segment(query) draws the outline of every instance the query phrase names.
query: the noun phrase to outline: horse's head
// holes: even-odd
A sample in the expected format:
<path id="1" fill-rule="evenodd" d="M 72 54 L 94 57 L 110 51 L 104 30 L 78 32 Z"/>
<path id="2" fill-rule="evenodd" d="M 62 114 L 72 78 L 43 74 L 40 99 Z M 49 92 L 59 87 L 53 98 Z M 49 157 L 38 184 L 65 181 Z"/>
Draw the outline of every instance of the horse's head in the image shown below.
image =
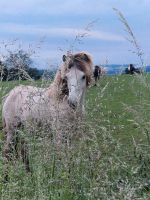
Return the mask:
<path id="1" fill-rule="evenodd" d="M 63 56 L 63 60 L 66 67 L 63 79 L 64 88 L 63 86 L 64 91 L 68 97 L 68 102 L 71 107 L 75 109 L 78 105 L 82 106 L 86 89 L 89 84 L 90 84 L 92 75 L 92 61 L 90 57 L 90 56 L 85 53 L 76 53 L 78 54 L 67 56 Z"/>

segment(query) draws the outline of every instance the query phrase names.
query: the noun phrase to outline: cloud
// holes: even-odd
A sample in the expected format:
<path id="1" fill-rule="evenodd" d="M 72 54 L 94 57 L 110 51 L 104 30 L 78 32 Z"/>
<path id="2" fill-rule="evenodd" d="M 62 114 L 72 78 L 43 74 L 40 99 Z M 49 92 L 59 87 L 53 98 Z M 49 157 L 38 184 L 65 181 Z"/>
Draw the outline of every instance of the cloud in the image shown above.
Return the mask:
<path id="1" fill-rule="evenodd" d="M 136 0 L 132 1 L 122 0 L 123 1 L 117 0 L 103 0 L 99 1 L 95 0 L 90 1 L 84 0 L 78 0 L 74 1 L 66 0 L 55 0 L 21 0 L 11 0 L 13 1 L 7 0 L 1 0 L 0 3 L 1 10 L 1 14 L 9 14 L 13 15 L 33 13 L 36 14 L 47 14 L 52 15 L 63 14 L 61 15 L 70 14 L 75 15 L 82 14 L 80 15 L 86 14 L 88 14 L 87 15 L 96 13 L 100 15 L 103 13 L 111 12 L 109 11 L 113 8 L 111 7 L 116 7 L 127 11 L 128 12 L 132 13 L 133 9 L 138 11 L 136 12 L 138 12 L 142 10 L 148 10 L 150 4 L 149 0 Z M 141 6 L 136 6 L 139 5 Z"/>
<path id="2" fill-rule="evenodd" d="M 17 24 L 9 23 L 2 23 L 0 24 L 1 30 L 1 34 L 7 32 L 7 33 L 16 35 L 21 34 L 33 36 L 38 36 L 55 37 L 64 37 L 65 39 L 68 38 L 74 38 L 77 36 L 82 37 L 82 34 L 84 37 L 84 34 L 90 36 L 87 38 L 91 39 L 109 41 L 124 41 L 124 39 L 122 36 L 112 33 L 105 32 L 101 31 L 88 31 L 84 29 L 78 29 L 63 27 L 49 27 L 45 26 L 45 27 L 30 25 Z"/>
<path id="3" fill-rule="evenodd" d="M 108 41 L 124 41 L 125 40 L 122 36 L 117 34 L 111 33 L 100 31 L 91 31 L 91 38 L 96 39 L 98 39 Z"/>
<path id="4" fill-rule="evenodd" d="M 1 9 L 1 13 L 10 14 L 15 14 L 13 15 L 28 13 L 42 13 L 51 15 L 52 14 L 65 14 L 66 12 L 69 13 L 76 14 L 88 12 L 90 11 L 91 3 L 87 3 L 87 1 L 83 0 L 69 1 L 71 0 L 63 0 L 63 2 L 62 4 L 62 0 L 54 0 L 56 1 L 50 0 L 25 0 L 21 1 L 19 0 L 15 0 L 11 1 L 1 0 L 0 3 L 0 7 L 4 9 Z M 95 4 L 98 5 L 97 1 L 93 1 L 92 4 L 92 8 Z M 97 8 L 96 5 L 95 8 Z"/>

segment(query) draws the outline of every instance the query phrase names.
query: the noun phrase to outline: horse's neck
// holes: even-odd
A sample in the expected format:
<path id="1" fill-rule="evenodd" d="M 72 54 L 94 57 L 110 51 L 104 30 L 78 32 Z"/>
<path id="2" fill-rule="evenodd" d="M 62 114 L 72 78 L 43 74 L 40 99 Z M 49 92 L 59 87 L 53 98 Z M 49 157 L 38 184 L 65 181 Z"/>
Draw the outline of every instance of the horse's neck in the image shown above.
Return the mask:
<path id="1" fill-rule="evenodd" d="M 46 96 L 48 96 L 50 98 L 57 99 L 59 94 L 59 89 L 57 85 L 53 83 L 48 87 L 48 89 L 46 91 Z"/>
<path id="2" fill-rule="evenodd" d="M 58 98 L 59 94 L 59 90 L 60 92 L 59 88 L 61 83 L 61 72 L 62 71 L 58 70 L 54 79 L 54 80 L 48 88 L 46 92 L 48 96 L 55 99 Z"/>

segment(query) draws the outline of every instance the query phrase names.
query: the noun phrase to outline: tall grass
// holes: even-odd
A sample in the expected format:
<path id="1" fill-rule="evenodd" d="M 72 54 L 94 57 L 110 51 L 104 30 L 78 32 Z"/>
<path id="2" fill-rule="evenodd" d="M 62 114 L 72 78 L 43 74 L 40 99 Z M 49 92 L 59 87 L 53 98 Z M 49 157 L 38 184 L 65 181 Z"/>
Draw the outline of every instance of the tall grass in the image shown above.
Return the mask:
<path id="1" fill-rule="evenodd" d="M 14 158 L 13 162 L 9 164 L 9 175 L 10 179 L 8 183 L 2 184 L 3 174 L 2 155 L 1 159 L 0 169 L 1 173 L 1 182 L 0 186 L 1 190 L 1 199 L 89 199 L 133 199 L 135 198 L 148 199 L 149 193 L 149 160 L 148 156 L 149 144 L 147 139 L 147 135 L 149 130 L 147 125 L 147 132 L 142 132 L 141 129 L 145 130 L 142 123 L 143 119 L 140 122 L 136 120 L 135 115 L 130 109 L 139 104 L 139 100 L 132 89 L 136 90 L 138 95 L 138 85 L 132 80 L 137 77 L 118 76 L 112 77 L 104 77 L 100 82 L 100 86 L 89 88 L 86 104 L 87 116 L 86 121 L 80 124 L 80 137 L 74 139 L 74 145 L 70 147 L 63 145 L 61 153 L 61 158 L 57 153 L 55 146 L 51 137 L 42 130 L 36 130 L 36 134 L 32 136 L 28 134 L 27 130 L 20 130 L 20 134 L 25 138 L 28 143 L 29 147 L 30 162 L 32 170 L 32 174 L 26 173 L 21 159 L 17 160 Z M 148 100 L 149 96 L 146 89 L 142 88 L 145 96 L 145 100 Z M 148 120 L 149 111 L 145 109 L 144 112 Z M 128 85 L 133 81 L 131 90 Z M 122 105 L 128 103 L 128 109 Z M 150 82 L 150 76 L 147 81 Z"/>

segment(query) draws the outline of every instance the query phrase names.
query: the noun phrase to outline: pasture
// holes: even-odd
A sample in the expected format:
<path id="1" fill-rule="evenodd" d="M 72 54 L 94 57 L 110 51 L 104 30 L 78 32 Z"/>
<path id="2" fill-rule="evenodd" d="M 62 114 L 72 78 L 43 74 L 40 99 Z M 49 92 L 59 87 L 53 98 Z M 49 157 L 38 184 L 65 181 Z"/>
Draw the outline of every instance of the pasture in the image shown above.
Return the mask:
<path id="1" fill-rule="evenodd" d="M 26 200 L 30 199 L 37 200 L 75 200 L 114 199 L 149 199 L 150 195 L 150 103 L 150 75 L 139 76 L 121 75 L 119 76 L 105 76 L 100 79 L 97 87 L 93 86 L 89 88 L 86 97 L 86 117 L 80 128 L 80 132 L 74 146 L 69 148 L 65 146 L 62 148 L 61 157 L 57 153 L 50 136 L 43 133 L 43 130 L 36 130 L 36 135 L 32 136 L 27 135 L 27 130 L 20 130 L 22 136 L 28 141 L 32 174 L 26 174 L 22 161 L 14 159 L 9 165 L 9 181 L 3 184 L 3 170 L 4 170 L 2 153 L 3 139 L 2 131 L 0 129 L 0 199 L 5 200 Z M 0 82 L 0 102 L 2 102 L 2 98 L 10 89 L 19 84 L 18 82 Z M 47 83 L 36 82 L 32 83 L 24 81 L 20 84 L 32 84 L 44 87 Z M 2 127 L 1 120 L 0 115 L 0 127 Z"/>

